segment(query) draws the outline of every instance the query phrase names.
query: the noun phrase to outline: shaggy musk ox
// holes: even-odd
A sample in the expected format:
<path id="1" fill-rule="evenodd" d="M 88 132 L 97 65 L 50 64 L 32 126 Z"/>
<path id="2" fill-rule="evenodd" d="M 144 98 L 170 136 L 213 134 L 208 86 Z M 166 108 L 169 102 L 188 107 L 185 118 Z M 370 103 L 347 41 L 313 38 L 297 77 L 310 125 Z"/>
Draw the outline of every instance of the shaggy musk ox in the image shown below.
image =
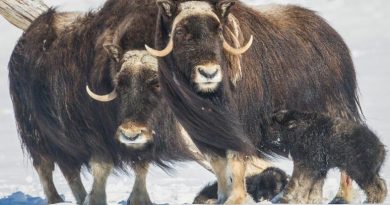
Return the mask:
<path id="1" fill-rule="evenodd" d="M 49 203 L 61 202 L 62 200 L 55 188 L 52 177 L 54 163 L 58 164 L 69 184 L 78 204 L 106 204 L 105 186 L 107 178 L 113 167 L 123 169 L 129 164 L 136 173 L 135 183 L 128 204 L 149 204 L 150 200 L 146 190 L 145 179 L 149 163 L 154 163 L 165 168 L 174 160 L 194 159 L 186 148 L 186 142 L 179 138 L 159 137 L 145 130 L 146 123 L 144 115 L 148 115 L 155 105 L 150 103 L 152 96 L 133 98 L 134 93 L 141 93 L 147 90 L 157 91 L 158 87 L 157 81 L 142 81 L 154 75 L 156 71 L 137 75 L 132 72 L 142 67 L 156 69 L 156 59 L 143 52 L 133 50 L 143 48 L 144 43 L 152 43 L 157 8 L 154 0 L 108 0 L 100 10 L 83 15 L 79 14 L 59 13 L 51 9 L 36 19 L 20 39 L 13 52 L 9 65 L 10 90 L 14 107 L 18 128 L 22 143 L 32 158 L 34 166 L 40 178 L 44 191 Z M 80 178 L 80 168 L 88 163 L 94 178 L 92 190 L 85 201 L 86 193 Z M 105 103 L 94 101 L 91 97 L 106 102 Z M 94 93 L 110 93 L 109 95 L 99 95 Z M 144 109 L 138 109 L 142 105 Z"/>
<path id="2" fill-rule="evenodd" d="M 273 111 L 285 108 L 319 112 L 335 117 L 360 121 L 359 103 L 356 91 L 355 72 L 348 48 L 336 31 L 312 11 L 295 6 L 272 6 L 256 11 L 235 0 L 222 0 L 188 1 L 158 0 L 159 10 L 157 21 L 155 49 L 145 46 L 151 54 L 159 57 L 159 75 L 162 93 L 177 118 L 201 150 L 209 155 L 218 180 L 219 203 L 231 203 L 235 204 L 244 202 L 246 196 L 245 185 L 245 164 L 244 155 L 286 154 L 285 149 L 270 132 L 270 124 Z"/>
<path id="3" fill-rule="evenodd" d="M 282 143 L 286 145 L 294 161 L 294 171 L 281 202 L 304 203 L 310 190 L 320 193 L 317 195 L 322 196 L 322 189 L 328 170 L 335 167 L 346 171 L 349 176 L 364 190 L 367 196 L 367 203 L 383 203 L 387 194 L 386 182 L 378 175 L 385 158 L 386 152 L 384 146 L 378 138 L 369 128 L 359 123 L 344 119 L 331 117 L 318 113 L 306 113 L 290 110 L 283 110 L 276 113 L 273 118 L 275 122 L 275 127 L 279 126 L 282 133 L 281 138 Z M 310 200 L 315 203 L 321 203 L 322 197 Z"/>

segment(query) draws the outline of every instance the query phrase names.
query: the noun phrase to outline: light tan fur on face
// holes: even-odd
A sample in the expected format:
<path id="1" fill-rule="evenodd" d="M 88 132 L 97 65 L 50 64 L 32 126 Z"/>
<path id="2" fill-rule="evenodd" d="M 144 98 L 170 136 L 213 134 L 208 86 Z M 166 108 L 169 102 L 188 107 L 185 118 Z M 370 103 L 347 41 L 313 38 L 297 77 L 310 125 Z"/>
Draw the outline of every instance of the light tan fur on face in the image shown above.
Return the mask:
<path id="1" fill-rule="evenodd" d="M 215 90 L 221 82 L 223 77 L 220 65 L 213 63 L 206 63 L 208 64 L 199 65 L 194 69 L 196 69 L 194 74 L 193 81 L 195 83 L 198 90 L 198 91 L 207 92 L 211 92 Z M 215 70 L 218 72 L 214 78 L 210 79 L 203 76 L 199 73 L 198 67 L 202 67 L 206 72 L 209 70 L 213 71 Z"/>
<path id="2" fill-rule="evenodd" d="M 144 125 L 134 122 L 131 121 L 124 123 L 120 126 L 119 127 L 116 134 L 117 139 L 122 143 L 129 147 L 136 149 L 140 149 L 144 147 L 147 143 L 152 141 L 153 139 L 153 132 L 152 132 Z M 137 137 L 134 141 L 129 140 L 134 136 L 139 134 L 141 136 Z M 127 136 L 122 136 L 122 134 L 126 135 Z"/>

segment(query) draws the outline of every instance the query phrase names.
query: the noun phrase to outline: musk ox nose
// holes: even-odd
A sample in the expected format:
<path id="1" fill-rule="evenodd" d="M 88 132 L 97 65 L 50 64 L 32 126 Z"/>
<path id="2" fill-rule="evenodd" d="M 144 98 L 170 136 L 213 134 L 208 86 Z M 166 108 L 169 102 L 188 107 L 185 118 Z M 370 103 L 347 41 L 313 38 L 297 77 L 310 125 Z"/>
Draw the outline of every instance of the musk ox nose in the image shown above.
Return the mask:
<path id="1" fill-rule="evenodd" d="M 141 131 L 135 132 L 123 129 L 122 127 L 120 130 L 120 134 L 128 139 L 128 140 L 133 141 L 134 141 L 139 138 L 142 134 L 142 132 Z"/>
<path id="2" fill-rule="evenodd" d="M 129 147 L 136 148 L 141 148 L 147 144 L 148 144 L 148 142 L 152 141 L 152 134 L 148 132 L 147 128 L 146 128 L 142 126 L 141 127 L 135 126 L 130 124 L 132 123 L 127 123 L 126 126 L 120 126 L 117 131 L 117 136 L 119 140 L 122 144 L 124 144 Z"/>
<path id="3" fill-rule="evenodd" d="M 201 65 L 196 67 L 197 72 L 203 77 L 207 79 L 211 79 L 215 78 L 220 71 L 220 66 L 218 65 Z"/>

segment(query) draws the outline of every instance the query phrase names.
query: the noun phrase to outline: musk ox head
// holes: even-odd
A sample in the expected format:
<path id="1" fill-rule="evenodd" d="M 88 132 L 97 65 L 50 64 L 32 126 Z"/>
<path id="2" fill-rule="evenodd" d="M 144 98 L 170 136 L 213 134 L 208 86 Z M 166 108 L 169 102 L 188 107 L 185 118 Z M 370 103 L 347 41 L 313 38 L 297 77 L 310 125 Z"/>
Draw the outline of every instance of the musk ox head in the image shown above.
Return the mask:
<path id="1" fill-rule="evenodd" d="M 116 88 L 112 92 L 106 95 L 96 95 L 87 85 L 87 91 L 90 97 L 98 101 L 104 102 L 108 102 L 116 99 L 119 103 L 118 121 L 121 123 L 116 132 L 116 138 L 122 143 L 131 148 L 135 149 L 144 147 L 152 142 L 154 133 L 147 128 L 147 121 L 159 101 L 159 87 L 157 75 L 157 59 L 144 50 L 135 50 L 123 51 L 122 48 L 114 44 L 105 44 L 104 47 L 112 59 L 114 66 L 120 69 L 116 73 L 112 74 L 112 79 Z"/>
<path id="2" fill-rule="evenodd" d="M 276 112 L 275 112 L 272 118 L 274 123 L 278 123 L 277 124 L 282 126 L 285 130 L 288 130 L 293 131 L 299 129 L 299 130 L 303 130 L 314 123 L 317 122 L 318 116 L 320 114 L 314 113 L 309 113 L 301 112 L 293 110 L 281 110 Z"/>
<path id="3" fill-rule="evenodd" d="M 240 48 L 235 48 L 227 43 L 224 36 L 225 25 L 228 21 L 228 17 L 231 9 L 235 4 L 235 0 L 225 0 L 217 2 L 209 1 L 189 1 L 157 0 L 160 10 L 159 24 L 162 31 L 158 44 L 165 48 L 161 50 L 156 50 L 146 46 L 150 54 L 159 57 L 164 57 L 170 55 L 178 72 L 187 84 L 189 84 L 195 92 L 209 94 L 217 91 L 220 86 L 223 82 L 223 77 L 227 74 L 226 58 L 224 55 L 224 50 L 232 55 L 240 55 L 250 48 L 253 38 L 250 36 L 246 45 Z"/>

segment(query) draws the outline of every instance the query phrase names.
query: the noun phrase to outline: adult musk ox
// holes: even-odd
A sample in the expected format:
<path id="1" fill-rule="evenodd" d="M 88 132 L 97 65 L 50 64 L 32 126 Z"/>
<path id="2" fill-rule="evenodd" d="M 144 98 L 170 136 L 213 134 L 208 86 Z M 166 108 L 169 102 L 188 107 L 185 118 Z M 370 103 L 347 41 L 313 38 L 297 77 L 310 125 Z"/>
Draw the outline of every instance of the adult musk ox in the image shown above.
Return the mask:
<path id="1" fill-rule="evenodd" d="M 193 159 L 192 155 L 185 149 L 186 145 L 182 139 L 162 138 L 154 138 L 152 132 L 145 132 L 145 124 L 135 124 L 134 119 L 142 123 L 143 114 L 148 114 L 148 109 L 138 113 L 138 105 L 131 97 L 133 92 L 142 92 L 146 89 L 156 89 L 156 82 L 142 82 L 142 77 L 137 81 L 129 81 L 130 70 L 136 67 L 156 67 L 156 61 L 152 64 L 137 59 L 138 64 L 134 64 L 131 50 L 143 47 L 144 43 L 152 43 L 157 8 L 154 0 L 137 0 L 133 1 L 121 0 L 110 0 L 98 11 L 77 16 L 67 13 L 59 13 L 51 9 L 36 19 L 25 32 L 15 47 L 9 63 L 10 90 L 21 141 L 33 160 L 34 166 L 39 176 L 49 203 L 54 203 L 62 201 L 54 186 L 52 175 L 54 164 L 58 164 L 69 184 L 78 204 L 106 204 L 105 186 L 107 178 L 113 167 L 120 168 L 130 165 L 136 173 L 135 185 L 128 202 L 134 204 L 149 204 L 150 201 L 146 191 L 145 180 L 148 164 L 153 162 L 165 168 L 173 160 Z M 88 163 L 94 178 L 92 189 L 86 200 L 86 193 L 80 178 L 80 168 Z M 116 92 L 106 96 L 100 96 L 94 93 L 107 93 L 115 88 Z M 112 53 L 116 45 L 121 45 L 121 53 Z M 111 102 L 102 103 L 94 100 L 90 97 Z M 145 103 L 148 99 L 138 99 L 140 103 Z M 146 104 L 151 110 L 154 104 Z M 130 84 L 137 90 L 130 90 Z"/>
<path id="2" fill-rule="evenodd" d="M 269 126 L 273 111 L 285 108 L 306 111 L 322 112 L 326 115 L 360 121 L 359 104 L 356 89 L 355 72 L 348 48 L 336 31 L 312 11 L 295 6 L 273 6 L 256 11 L 235 0 L 176 1 L 170 0 L 158 0 L 159 10 L 157 21 L 155 49 L 145 46 L 151 54 L 159 57 L 159 74 L 162 93 L 179 121 L 201 150 L 210 155 L 213 168 L 217 174 L 219 202 L 231 203 L 235 204 L 244 202 L 246 196 L 244 175 L 245 169 L 244 155 L 256 154 L 260 156 L 273 153 L 284 154 L 284 149 L 270 133 Z"/>
<path id="3" fill-rule="evenodd" d="M 338 118 L 334 118 L 318 113 L 307 113 L 290 110 L 283 110 L 276 113 L 273 118 L 275 122 L 275 128 L 282 131 L 281 141 L 288 147 L 294 162 L 294 169 L 291 179 L 280 202 L 291 201 L 295 203 L 300 203 L 304 202 L 310 190 L 317 192 L 320 197 L 315 199 L 309 199 L 315 203 L 321 203 L 323 199 L 322 196 L 322 188 L 328 171 L 332 168 L 338 168 L 346 171 L 349 176 L 363 189 L 367 196 L 367 203 L 383 203 L 387 195 L 387 189 L 386 182 L 378 175 L 385 159 L 386 152 L 385 147 L 379 139 L 366 125 L 348 120 Z"/>

